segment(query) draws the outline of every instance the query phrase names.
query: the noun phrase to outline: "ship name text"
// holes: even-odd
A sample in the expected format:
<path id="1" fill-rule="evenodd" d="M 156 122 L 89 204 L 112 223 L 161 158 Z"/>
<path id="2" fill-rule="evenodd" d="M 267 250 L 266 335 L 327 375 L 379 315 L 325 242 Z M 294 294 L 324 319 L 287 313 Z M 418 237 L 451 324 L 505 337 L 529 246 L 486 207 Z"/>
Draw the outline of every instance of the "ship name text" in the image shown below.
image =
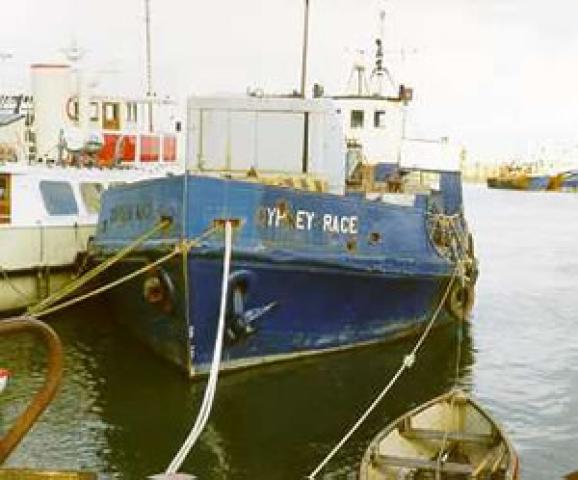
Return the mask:
<path id="1" fill-rule="evenodd" d="M 325 232 L 333 233 L 352 234 L 357 234 L 359 225 L 358 216 L 338 215 L 330 213 L 320 213 L 304 210 L 298 210 L 292 215 L 291 222 L 288 212 L 276 207 L 268 207 L 266 210 L 266 226 L 270 228 L 278 228 L 292 223 L 296 230 L 311 230 L 318 228 Z"/>

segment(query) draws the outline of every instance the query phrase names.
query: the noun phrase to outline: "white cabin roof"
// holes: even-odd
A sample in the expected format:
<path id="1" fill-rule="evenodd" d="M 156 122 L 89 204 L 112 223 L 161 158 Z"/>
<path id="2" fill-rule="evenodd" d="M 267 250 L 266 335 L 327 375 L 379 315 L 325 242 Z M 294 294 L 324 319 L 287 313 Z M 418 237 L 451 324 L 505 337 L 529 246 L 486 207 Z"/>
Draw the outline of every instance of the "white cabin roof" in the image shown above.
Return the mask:
<path id="1" fill-rule="evenodd" d="M 233 96 L 218 95 L 214 96 L 191 96 L 188 100 L 188 109 L 194 109 L 228 111 L 247 111 L 270 112 L 299 113 L 327 113 L 336 109 L 334 102 L 327 98 L 305 99 L 298 97 L 249 96 L 243 95 Z"/>

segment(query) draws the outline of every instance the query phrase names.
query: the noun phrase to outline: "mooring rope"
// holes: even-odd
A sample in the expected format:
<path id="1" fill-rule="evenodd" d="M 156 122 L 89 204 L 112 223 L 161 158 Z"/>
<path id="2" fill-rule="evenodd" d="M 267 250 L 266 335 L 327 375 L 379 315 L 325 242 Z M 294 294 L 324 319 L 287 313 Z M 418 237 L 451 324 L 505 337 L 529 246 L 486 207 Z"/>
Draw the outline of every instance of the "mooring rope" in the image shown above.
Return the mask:
<path id="1" fill-rule="evenodd" d="M 148 239 L 162 229 L 170 225 L 171 221 L 167 219 L 163 219 L 156 224 L 149 230 L 120 250 L 113 256 L 109 258 L 104 262 L 54 293 L 36 304 L 28 308 L 28 314 L 36 316 L 76 290 L 83 286 L 98 275 L 128 255 L 132 252 Z"/>
<path id="2" fill-rule="evenodd" d="M 180 253 L 180 249 L 178 245 L 175 249 L 168 254 L 158 259 L 154 262 L 145 266 L 118 279 L 96 289 L 74 298 L 43 310 L 37 313 L 33 314 L 34 317 L 39 318 L 53 313 L 68 307 L 104 292 L 130 280 L 169 260 L 171 258 Z"/>
<path id="3" fill-rule="evenodd" d="M 390 390 L 405 371 L 409 369 L 414 365 L 417 354 L 430 332 L 448 296 L 458 274 L 459 269 L 457 265 L 453 272 L 447 287 L 438 305 L 426 327 L 411 352 L 404 357 L 401 365 L 395 374 L 389 382 L 354 424 L 331 451 L 326 456 L 318 466 L 308 475 L 308 479 L 313 480 L 363 423 Z"/>
<path id="4" fill-rule="evenodd" d="M 87 293 L 71 299 L 33 314 L 34 317 L 39 318 L 63 309 L 109 290 L 134 278 L 166 262 L 177 255 L 186 253 L 194 247 L 198 245 L 202 240 L 215 231 L 216 227 L 211 227 L 194 239 L 182 242 L 176 245 L 172 251 L 153 262 L 142 267 L 141 268 Z"/>
<path id="5" fill-rule="evenodd" d="M 232 240 L 232 226 L 230 221 L 226 221 L 225 226 L 225 249 L 224 253 L 220 308 L 219 317 L 213 355 L 208 382 L 200 409 L 195 422 L 189 434 L 179 450 L 167 468 L 166 474 L 176 474 L 199 437 L 205 426 L 210 414 L 214 399 L 217 383 L 222 353 L 228 291 L 228 281 L 229 277 Z"/>

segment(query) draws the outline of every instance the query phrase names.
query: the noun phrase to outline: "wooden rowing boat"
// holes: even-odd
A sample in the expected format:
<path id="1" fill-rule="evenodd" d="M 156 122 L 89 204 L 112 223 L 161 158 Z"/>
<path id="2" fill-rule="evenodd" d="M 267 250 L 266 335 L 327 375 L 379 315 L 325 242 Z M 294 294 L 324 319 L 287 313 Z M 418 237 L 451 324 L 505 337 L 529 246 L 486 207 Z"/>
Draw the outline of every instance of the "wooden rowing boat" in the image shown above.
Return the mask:
<path id="1" fill-rule="evenodd" d="M 379 433 L 371 442 L 362 460 L 360 471 L 360 480 L 475 479 L 515 480 L 519 479 L 517 454 L 499 424 L 470 397 L 460 390 L 453 390 L 448 393 L 434 399 L 403 415 Z"/>

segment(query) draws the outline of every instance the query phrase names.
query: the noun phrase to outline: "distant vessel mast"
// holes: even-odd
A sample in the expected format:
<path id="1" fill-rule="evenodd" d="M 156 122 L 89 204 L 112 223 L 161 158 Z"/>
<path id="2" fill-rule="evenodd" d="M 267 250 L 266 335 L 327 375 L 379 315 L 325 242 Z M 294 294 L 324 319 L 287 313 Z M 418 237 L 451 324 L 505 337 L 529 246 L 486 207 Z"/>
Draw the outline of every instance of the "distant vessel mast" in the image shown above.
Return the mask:
<path id="1" fill-rule="evenodd" d="M 148 126 L 149 132 L 153 132 L 153 108 L 152 99 L 153 95 L 152 80 L 151 51 L 151 43 L 150 20 L 150 0 L 145 0 L 145 15 L 146 37 L 146 70 L 147 90 L 146 94 L 148 101 Z"/>

